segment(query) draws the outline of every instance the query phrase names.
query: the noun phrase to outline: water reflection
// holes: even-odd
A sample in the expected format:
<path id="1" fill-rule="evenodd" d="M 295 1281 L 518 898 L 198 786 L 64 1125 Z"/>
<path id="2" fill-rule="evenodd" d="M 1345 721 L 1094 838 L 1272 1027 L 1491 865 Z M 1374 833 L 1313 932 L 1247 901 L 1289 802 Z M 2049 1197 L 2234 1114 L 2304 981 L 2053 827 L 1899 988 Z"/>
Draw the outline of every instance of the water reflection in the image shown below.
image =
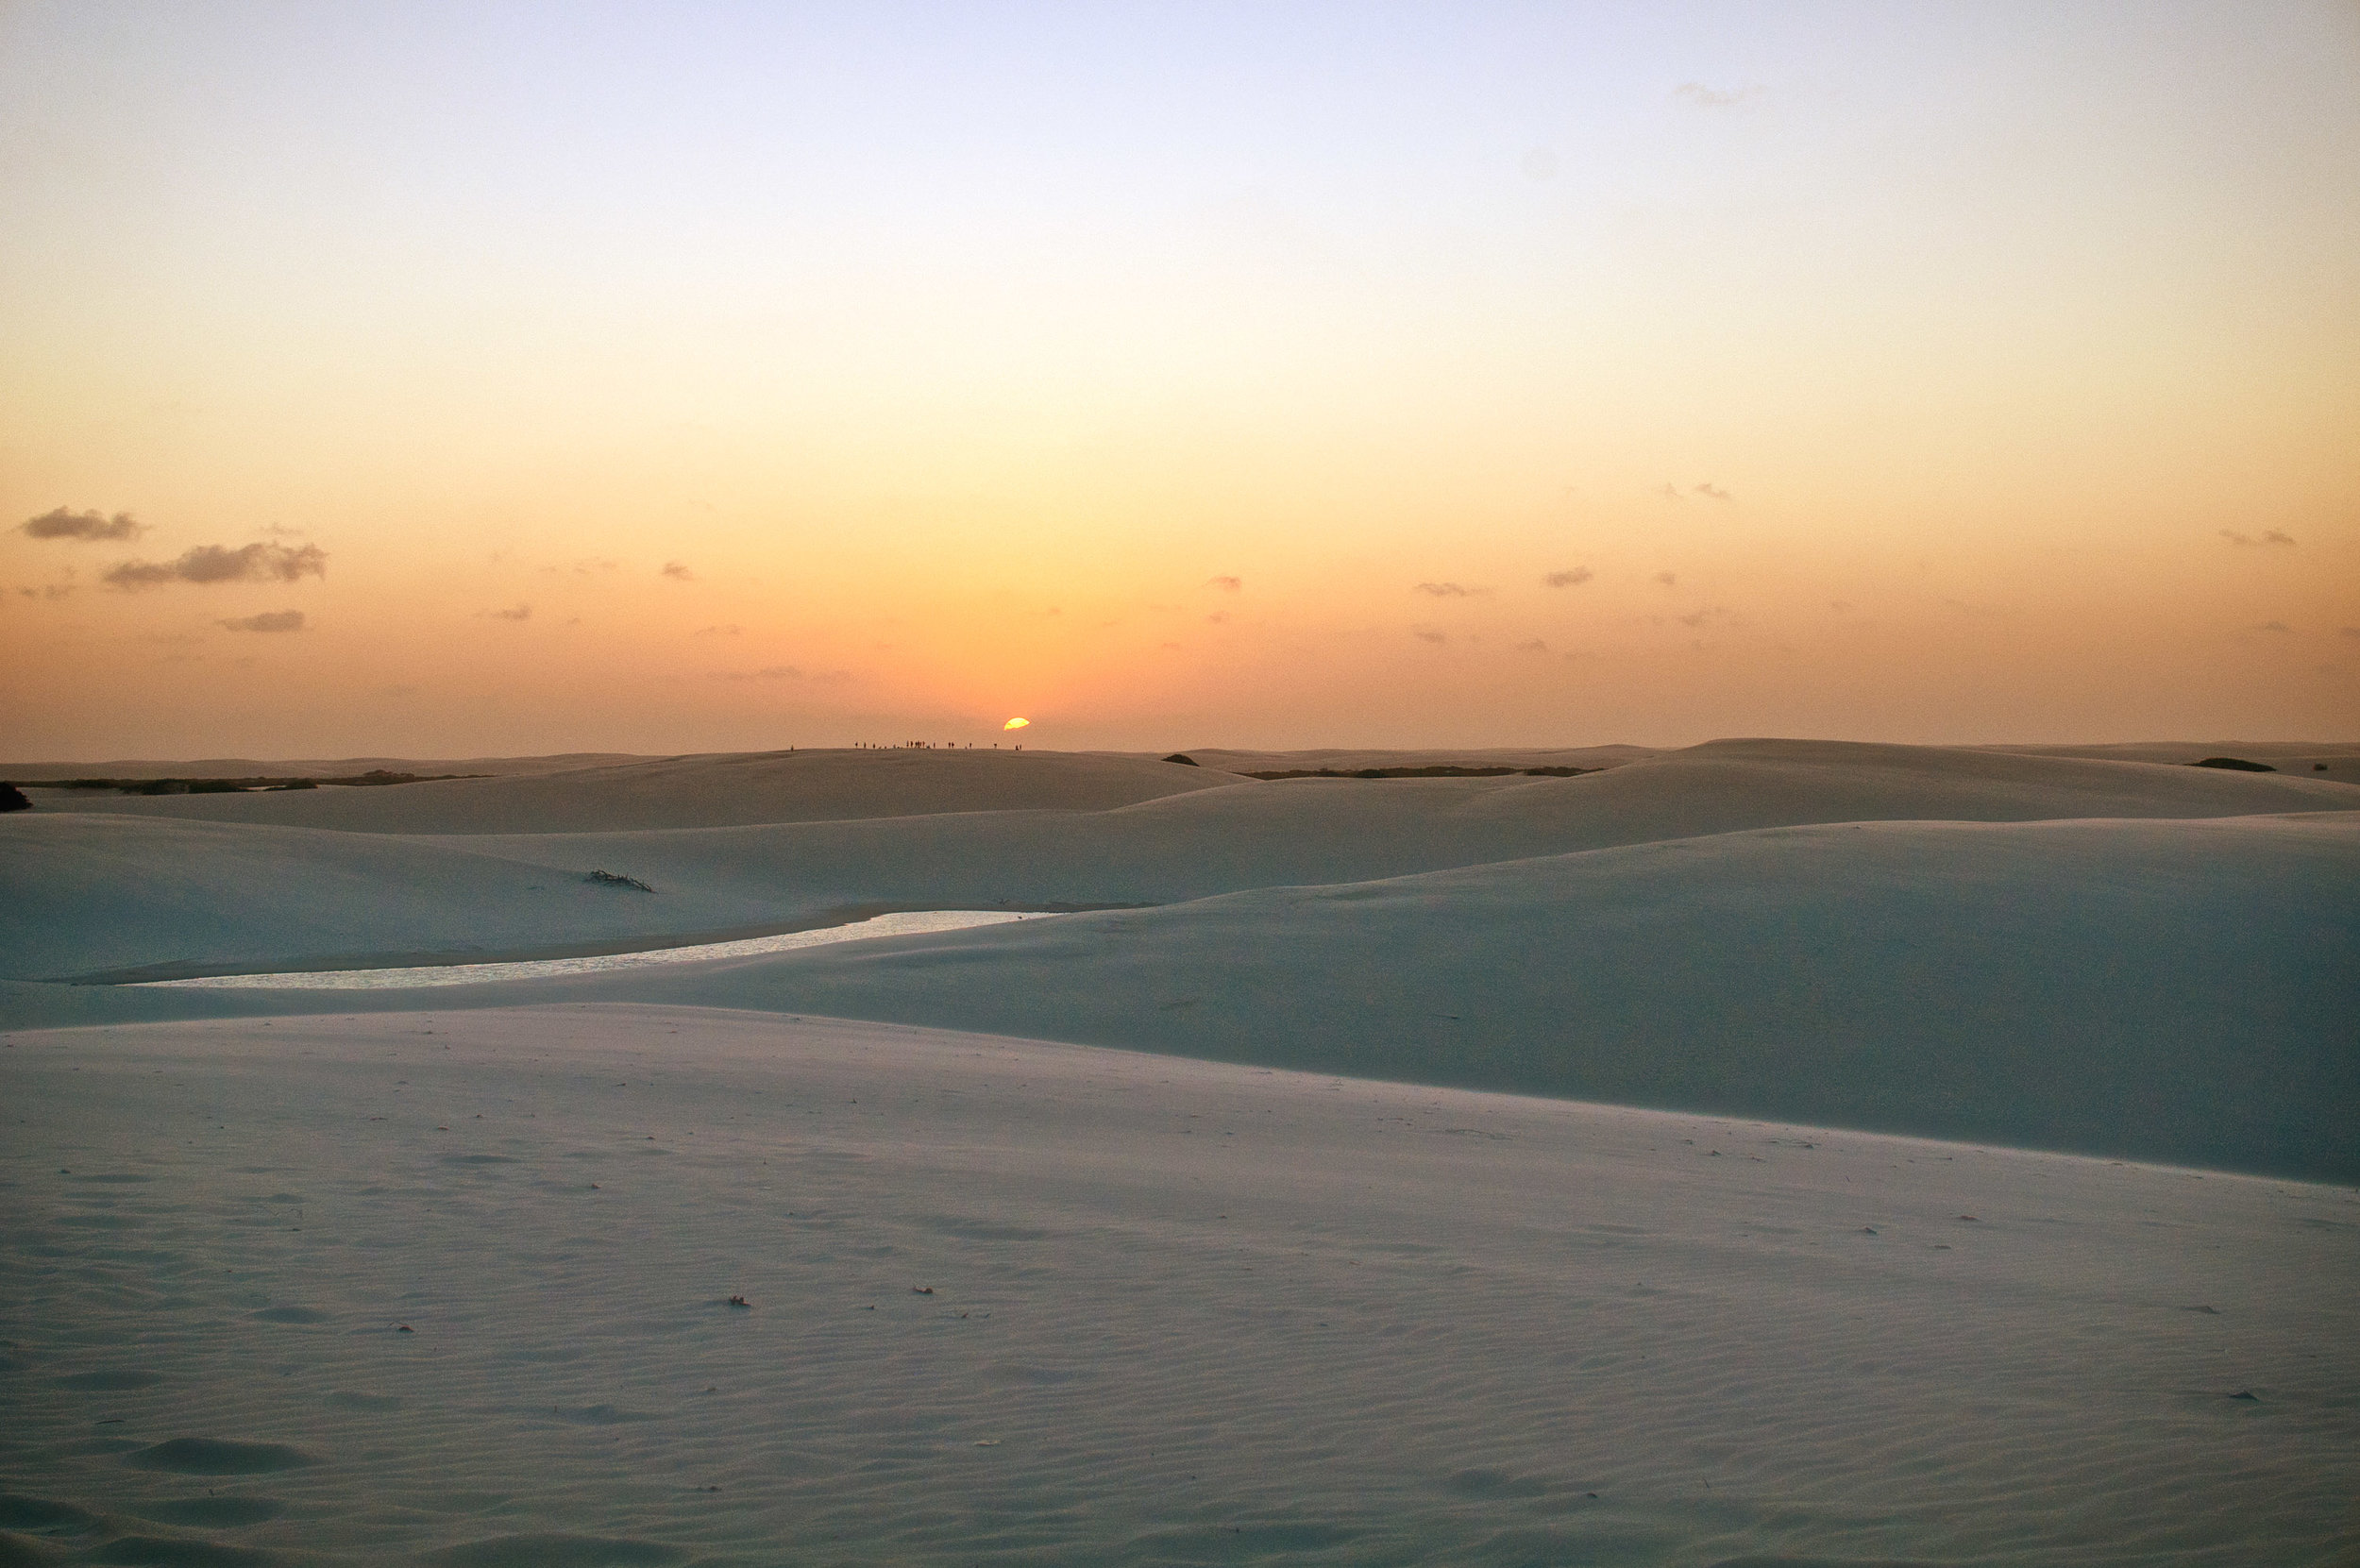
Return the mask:
<path id="1" fill-rule="evenodd" d="M 946 931 L 1054 917 L 1007 911 L 937 910 L 888 914 L 842 925 L 738 940 L 583 957 L 358 969 L 222 975 L 141 983 L 150 986 L 257 989 L 376 989 L 443 986 L 610 972 L 669 964 L 753 956 L 853 940 Z"/>

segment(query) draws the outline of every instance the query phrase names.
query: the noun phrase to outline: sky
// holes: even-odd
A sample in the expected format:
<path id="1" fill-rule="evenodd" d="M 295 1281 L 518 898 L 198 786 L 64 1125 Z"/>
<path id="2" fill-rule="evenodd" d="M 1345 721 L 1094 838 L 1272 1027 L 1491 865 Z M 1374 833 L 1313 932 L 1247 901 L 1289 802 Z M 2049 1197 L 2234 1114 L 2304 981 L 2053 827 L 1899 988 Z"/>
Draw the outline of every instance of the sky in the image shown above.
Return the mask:
<path id="1" fill-rule="evenodd" d="M 0 757 L 32 760 L 681 751 L 1006 737 L 1047 748 L 1681 745 L 1736 733 L 1962 743 L 2360 735 L 2360 7 L 2333 3 L 1910 4 L 604 4 L 0 2 Z"/>

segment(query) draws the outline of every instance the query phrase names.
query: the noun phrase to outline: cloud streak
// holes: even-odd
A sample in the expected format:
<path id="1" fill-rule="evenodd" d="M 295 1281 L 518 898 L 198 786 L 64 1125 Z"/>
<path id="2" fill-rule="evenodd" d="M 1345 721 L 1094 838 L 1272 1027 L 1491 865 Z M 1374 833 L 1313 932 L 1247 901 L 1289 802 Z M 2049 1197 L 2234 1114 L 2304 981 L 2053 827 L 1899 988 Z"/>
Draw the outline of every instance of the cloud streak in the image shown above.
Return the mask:
<path id="1" fill-rule="evenodd" d="M 1482 597 L 1492 593 L 1490 588 L 1466 586 L 1454 582 L 1421 582 L 1411 591 L 1438 599 L 1450 599 Z"/>
<path id="2" fill-rule="evenodd" d="M 1730 90 L 1714 89 L 1698 82 L 1691 81 L 1682 84 L 1674 90 L 1673 96 L 1694 107 L 1704 109 L 1723 109 L 1734 107 L 1756 95 L 1761 89 L 1750 86 Z"/>
<path id="3" fill-rule="evenodd" d="M 2294 548 L 2298 542 L 2291 536 L 2280 530 L 2267 530 L 2258 539 L 2236 531 L 2220 530 L 2219 536 L 2236 548 Z"/>
<path id="4" fill-rule="evenodd" d="M 1545 586 L 1559 589 L 1582 584 L 1594 579 L 1594 573 L 1585 565 L 1573 568 L 1549 572 L 1542 580 Z"/>
<path id="5" fill-rule="evenodd" d="M 1241 578 L 1234 575 L 1217 575 L 1207 580 L 1204 586 L 1215 589 L 1222 592 L 1234 594 L 1241 591 L 1243 585 Z"/>
<path id="6" fill-rule="evenodd" d="M 297 610 L 261 613 L 251 615 L 219 620 L 216 624 L 228 631 L 266 633 L 301 632 L 307 628 L 305 613 Z"/>
<path id="7" fill-rule="evenodd" d="M 17 530 L 32 538 L 92 541 L 134 539 L 145 530 L 129 513 L 118 513 L 109 516 L 93 510 L 75 514 L 61 505 L 45 514 L 25 520 Z"/>
<path id="8" fill-rule="evenodd" d="M 222 546 L 196 546 L 170 563 L 126 561 L 103 573 L 103 581 L 116 588 L 134 590 L 178 582 L 203 585 L 246 582 L 295 582 L 306 576 L 325 577 L 326 553 L 316 544 L 292 547 L 256 542 L 234 549 Z"/>
<path id="9" fill-rule="evenodd" d="M 679 561 L 668 561 L 660 568 L 661 576 L 680 582 L 695 581 L 695 574 L 686 565 Z"/>

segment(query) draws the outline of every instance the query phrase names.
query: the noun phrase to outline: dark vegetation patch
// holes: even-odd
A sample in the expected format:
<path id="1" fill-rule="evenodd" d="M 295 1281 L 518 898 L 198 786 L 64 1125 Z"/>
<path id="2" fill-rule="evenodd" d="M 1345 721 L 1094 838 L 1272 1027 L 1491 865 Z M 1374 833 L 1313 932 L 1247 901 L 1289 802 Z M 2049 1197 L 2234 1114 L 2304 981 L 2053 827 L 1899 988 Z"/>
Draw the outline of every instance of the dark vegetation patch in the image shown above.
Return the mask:
<path id="1" fill-rule="evenodd" d="M 636 878 L 598 868 L 591 870 L 583 880 L 591 884 L 619 889 L 626 889 L 650 893 L 655 891 L 651 885 Z"/>
<path id="2" fill-rule="evenodd" d="M 375 786 L 491 777 L 487 775 L 420 775 L 375 769 L 361 774 L 320 778 L 268 776 L 197 779 L 161 778 L 86 778 L 40 784 L 36 787 L 52 787 L 84 791 L 113 790 L 121 794 L 149 796 L 298 790 L 313 789 L 323 785 Z M 14 785 L 0 785 L 18 795 Z M 0 809 L 22 809 L 1 805 Z"/>
<path id="3" fill-rule="evenodd" d="M 2239 758 L 2224 756 L 2204 758 L 2190 765 L 2194 767 L 2252 772 L 2276 772 L 2277 768 L 2268 765 Z"/>
<path id="4" fill-rule="evenodd" d="M 31 809 L 31 801 L 14 784 L 0 784 L 0 813 Z"/>

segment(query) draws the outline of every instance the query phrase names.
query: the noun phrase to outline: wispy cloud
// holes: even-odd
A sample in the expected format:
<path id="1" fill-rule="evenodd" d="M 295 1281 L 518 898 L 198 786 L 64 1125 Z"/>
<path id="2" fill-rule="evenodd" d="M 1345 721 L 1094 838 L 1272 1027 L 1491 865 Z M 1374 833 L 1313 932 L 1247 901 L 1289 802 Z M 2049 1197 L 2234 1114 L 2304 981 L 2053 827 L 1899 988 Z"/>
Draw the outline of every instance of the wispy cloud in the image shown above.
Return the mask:
<path id="1" fill-rule="evenodd" d="M 790 665 L 775 665 L 749 670 L 708 671 L 710 679 L 733 683 L 801 681 L 834 683 L 853 680 L 853 672 L 848 669 L 808 670 Z"/>
<path id="2" fill-rule="evenodd" d="M 660 569 L 661 575 L 674 581 L 686 582 L 695 580 L 695 573 L 684 564 L 678 561 L 670 561 L 666 563 Z"/>
<path id="3" fill-rule="evenodd" d="M 1741 104 L 1759 94 L 1762 89 L 1751 85 L 1735 89 L 1715 89 L 1692 80 L 1674 89 L 1673 97 L 1699 109 L 1726 109 Z"/>
<path id="4" fill-rule="evenodd" d="M 530 620 L 532 613 L 530 604 L 520 603 L 511 608 L 478 612 L 478 618 L 493 618 L 515 622 Z"/>
<path id="5" fill-rule="evenodd" d="M 1663 586 L 1670 587 L 1677 585 L 1677 576 L 1674 571 L 1665 570 L 1655 573 L 1652 581 Z"/>
<path id="6" fill-rule="evenodd" d="M 1593 580 L 1595 574 L 1585 565 L 1547 573 L 1542 580 L 1545 586 L 1552 588 L 1563 588 L 1579 585 Z"/>
<path id="7" fill-rule="evenodd" d="M 692 635 L 697 636 L 733 636 L 741 634 L 742 628 L 735 624 L 716 624 L 698 629 Z"/>
<path id="8" fill-rule="evenodd" d="M 1546 653 L 1550 650 L 1544 640 L 1536 638 L 1514 645 L 1515 651 L 1523 652 Z"/>
<path id="9" fill-rule="evenodd" d="M 1241 578 L 1234 575 L 1217 575 L 1207 580 L 1204 586 L 1222 592 L 1234 594 L 1241 591 L 1243 584 Z"/>
<path id="10" fill-rule="evenodd" d="M 1422 582 L 1414 586 L 1413 592 L 1439 599 L 1471 598 L 1488 596 L 1492 591 L 1489 587 L 1466 586 L 1454 582 Z"/>
<path id="11" fill-rule="evenodd" d="M 138 589 L 176 582 L 205 584 L 244 582 L 295 582 L 306 576 L 324 576 L 327 556 L 320 547 L 309 544 L 294 548 L 255 542 L 234 549 L 222 546 L 196 546 L 169 563 L 124 562 L 103 573 L 103 581 L 121 589 Z"/>
<path id="12" fill-rule="evenodd" d="M 1666 481 L 1656 488 L 1654 493 L 1666 501 L 1677 503 L 1684 501 L 1686 497 L 1676 484 Z"/>
<path id="13" fill-rule="evenodd" d="M 1412 634 L 1418 638 L 1432 644 L 1441 645 L 1449 641 L 1447 633 L 1432 630 L 1415 630 Z"/>
<path id="14" fill-rule="evenodd" d="M 1692 487 L 1692 493 L 1715 500 L 1725 502 L 1732 500 L 1733 497 L 1730 492 L 1711 482 L 1701 482 Z"/>
<path id="15" fill-rule="evenodd" d="M 297 610 L 261 613 L 248 616 L 221 619 L 215 624 L 234 632 L 288 632 L 304 631 L 307 625 L 305 614 Z"/>
<path id="16" fill-rule="evenodd" d="M 2360 640 L 2360 626 L 2344 626 L 2339 629 L 2339 634 L 2346 638 Z"/>
<path id="17" fill-rule="evenodd" d="M 2218 535 L 2236 548 L 2296 547 L 2297 541 L 2291 536 L 2280 530 L 2268 530 L 2257 538 L 2232 530 L 2220 530 Z"/>
<path id="18" fill-rule="evenodd" d="M 2254 630 L 2266 632 L 2284 634 L 2292 634 L 2293 629 L 2284 621 L 2272 620 L 2256 626 Z"/>
<path id="19" fill-rule="evenodd" d="M 75 513 L 62 506 L 25 521 L 18 531 L 35 539 L 64 539 L 89 541 L 133 539 L 145 530 L 129 513 L 118 513 L 109 516 L 95 510 Z"/>

